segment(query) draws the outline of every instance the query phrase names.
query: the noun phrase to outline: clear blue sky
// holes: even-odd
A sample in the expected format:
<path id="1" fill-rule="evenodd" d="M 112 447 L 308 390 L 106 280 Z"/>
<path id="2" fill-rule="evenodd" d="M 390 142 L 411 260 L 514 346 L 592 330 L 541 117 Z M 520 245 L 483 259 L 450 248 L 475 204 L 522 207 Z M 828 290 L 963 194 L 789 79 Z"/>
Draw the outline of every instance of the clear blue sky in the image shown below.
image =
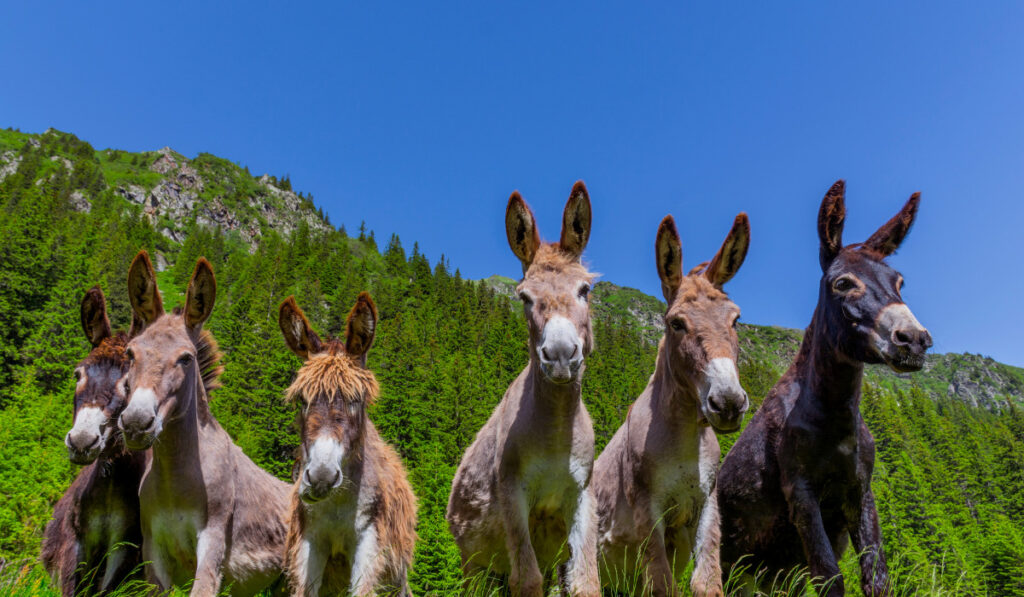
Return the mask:
<path id="1" fill-rule="evenodd" d="M 364 219 L 382 242 L 395 231 L 408 249 L 415 240 L 434 262 L 443 252 L 466 277 L 519 276 L 519 264 L 506 246 L 502 216 L 509 192 L 519 189 L 538 215 L 542 235 L 557 240 L 562 206 L 575 179 L 585 179 L 594 203 L 594 229 L 585 259 L 608 280 L 660 294 L 652 252 L 657 223 L 667 212 L 675 215 L 683 241 L 684 267 L 712 257 L 737 211 L 750 212 L 753 238 L 747 262 L 728 288 L 749 322 L 805 327 L 818 291 L 816 209 L 826 188 L 839 177 L 848 179 L 846 241 L 862 241 L 917 189 L 924 194 L 918 222 L 892 263 L 906 276 L 905 299 L 936 339 L 936 351 L 978 352 L 1024 366 L 1021 238 L 1024 167 L 1024 3 L 784 3 L 537 3 L 358 3 L 130 4 L 8 2 L 0 26 L 0 125 L 38 132 L 51 126 L 74 133 L 99 148 L 149 150 L 168 145 L 189 156 L 205 150 L 248 166 L 255 173 L 289 174 L 296 189 L 312 193 L 334 221 L 353 231 Z"/>

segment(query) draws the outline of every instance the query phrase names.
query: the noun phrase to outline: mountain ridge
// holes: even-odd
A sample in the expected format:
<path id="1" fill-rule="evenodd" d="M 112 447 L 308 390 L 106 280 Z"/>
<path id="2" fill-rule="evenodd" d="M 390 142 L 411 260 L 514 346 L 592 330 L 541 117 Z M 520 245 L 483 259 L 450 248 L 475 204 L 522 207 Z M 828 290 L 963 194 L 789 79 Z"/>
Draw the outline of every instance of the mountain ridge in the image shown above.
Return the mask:
<path id="1" fill-rule="evenodd" d="M 0 181 L 17 174 L 20 165 L 34 153 L 46 160 L 43 176 L 68 175 L 82 180 L 68 199 L 75 210 L 88 211 L 99 192 L 110 191 L 128 205 L 139 209 L 166 241 L 158 244 L 155 262 L 160 271 L 175 263 L 177 253 L 195 227 L 217 229 L 254 251 L 269 228 L 286 238 L 303 225 L 314 231 L 333 228 L 324 211 L 316 206 L 311 196 L 293 191 L 288 176 L 252 175 L 246 167 L 204 152 L 190 159 L 166 146 L 156 151 L 131 152 L 115 149 L 96 150 L 76 136 L 50 128 L 42 134 L 26 133 L 11 129 L 0 130 Z M 1024 404 L 1024 370 L 978 354 L 929 354 L 922 372 L 902 375 L 881 366 L 868 366 L 865 379 L 896 390 L 918 386 L 933 398 L 954 397 L 971 406 L 1001 413 L 1012 403 Z M 595 317 L 627 320 L 637 327 L 645 341 L 655 345 L 661 336 L 664 302 L 639 290 L 604 281 L 595 284 L 592 296 Z M 763 363 L 778 378 L 794 356 L 802 337 L 802 330 L 741 323 L 741 360 Z M 480 281 L 489 288 L 516 301 L 514 279 L 495 275 Z"/>

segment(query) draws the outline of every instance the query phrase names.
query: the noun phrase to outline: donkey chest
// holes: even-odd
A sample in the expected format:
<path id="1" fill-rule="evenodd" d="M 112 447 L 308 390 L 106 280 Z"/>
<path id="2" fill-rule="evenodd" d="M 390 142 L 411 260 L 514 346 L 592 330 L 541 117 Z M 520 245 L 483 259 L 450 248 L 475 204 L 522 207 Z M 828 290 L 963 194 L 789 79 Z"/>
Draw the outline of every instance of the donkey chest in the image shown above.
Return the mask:
<path id="1" fill-rule="evenodd" d="M 152 509 L 146 517 L 147 525 L 145 541 L 149 543 L 153 558 L 161 561 L 161 567 L 165 569 L 178 568 L 187 571 L 194 571 L 200 532 L 205 526 L 205 518 L 200 511 L 196 509 L 171 506 L 159 506 Z"/>
<path id="2" fill-rule="evenodd" d="M 552 455 L 535 457 L 527 460 L 522 470 L 522 481 L 531 513 L 542 515 L 546 513 L 560 512 L 570 504 L 575 504 L 578 496 L 590 475 L 590 466 L 571 455 L 550 456 Z"/>
<path id="3" fill-rule="evenodd" d="M 361 514 L 355 499 L 332 499 L 318 504 L 304 505 L 305 511 L 304 533 L 325 556 L 337 560 L 349 561 L 355 553 L 360 535 L 372 525 L 369 515 Z"/>
<path id="4" fill-rule="evenodd" d="M 691 526 L 696 523 L 699 513 L 714 485 L 713 471 L 703 470 L 709 468 L 700 466 L 696 461 L 682 460 L 660 462 L 652 471 L 650 483 L 652 515 L 654 520 L 662 520 L 667 527 Z"/>
<path id="5" fill-rule="evenodd" d="M 133 492 L 126 491 L 115 482 L 105 480 L 94 485 L 89 493 L 83 497 L 80 506 L 80 529 L 85 538 L 90 541 L 111 538 L 115 540 L 125 536 L 133 527 L 138 528 L 138 499 Z"/>

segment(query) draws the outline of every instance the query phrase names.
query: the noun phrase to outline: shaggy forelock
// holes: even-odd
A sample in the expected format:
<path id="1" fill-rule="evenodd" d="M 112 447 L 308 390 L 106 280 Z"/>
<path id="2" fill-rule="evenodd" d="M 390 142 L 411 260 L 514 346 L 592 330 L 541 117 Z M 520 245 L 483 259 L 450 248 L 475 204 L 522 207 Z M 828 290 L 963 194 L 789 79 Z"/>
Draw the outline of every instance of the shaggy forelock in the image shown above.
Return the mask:
<path id="1" fill-rule="evenodd" d="M 119 365 L 126 361 L 126 357 L 125 353 L 128 341 L 128 336 L 123 331 L 103 339 L 101 343 L 93 349 L 83 361 L 82 365 L 98 364 L 107 362 Z"/>
<path id="2" fill-rule="evenodd" d="M 591 272 L 572 256 L 562 251 L 556 242 L 548 244 L 541 244 L 534 259 L 526 273 L 525 277 L 549 272 L 578 277 L 590 283 L 599 275 Z"/>
<path id="3" fill-rule="evenodd" d="M 688 302 L 697 300 L 702 294 L 713 300 L 720 299 L 728 299 L 727 294 L 716 286 L 702 274 L 698 274 L 685 277 L 680 287 L 673 303 Z"/>
<path id="4" fill-rule="evenodd" d="M 357 364 L 347 355 L 328 352 L 311 356 L 299 371 L 295 380 L 286 391 L 286 401 L 291 402 L 301 397 L 308 403 L 318 396 L 325 396 L 331 401 L 340 399 L 347 403 L 358 401 L 364 401 L 368 404 L 373 402 L 379 394 L 379 385 L 373 373 Z"/>

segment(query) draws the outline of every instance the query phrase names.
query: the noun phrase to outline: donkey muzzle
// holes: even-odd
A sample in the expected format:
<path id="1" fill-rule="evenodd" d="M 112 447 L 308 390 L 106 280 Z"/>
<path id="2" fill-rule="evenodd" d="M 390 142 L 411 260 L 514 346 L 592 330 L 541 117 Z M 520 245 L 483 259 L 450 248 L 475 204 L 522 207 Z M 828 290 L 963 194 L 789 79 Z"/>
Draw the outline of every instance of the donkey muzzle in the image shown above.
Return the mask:
<path id="1" fill-rule="evenodd" d="M 302 473 L 300 484 L 300 498 L 307 503 L 314 503 L 325 498 L 342 483 L 342 477 L 341 464 L 345 455 L 345 449 L 339 441 L 329 435 L 322 435 L 313 442 L 307 452 L 307 463 Z"/>
<path id="2" fill-rule="evenodd" d="M 541 368 L 544 374 L 553 382 L 563 384 L 573 381 L 579 373 L 583 362 L 583 343 L 574 325 L 566 318 L 562 316 L 555 316 L 550 319 L 545 326 L 542 338 L 537 350 Z"/>
<path id="3" fill-rule="evenodd" d="M 734 431 L 740 427 L 744 415 L 749 407 L 749 397 L 740 384 L 735 363 L 732 358 L 716 358 L 711 360 L 705 369 L 705 390 L 702 402 L 704 416 L 716 431 L 725 432 Z"/>
<path id="4" fill-rule="evenodd" d="M 98 456 L 103 447 L 103 435 L 107 420 L 101 408 L 90 406 L 82 408 L 76 413 L 74 427 L 66 434 L 65 441 L 69 458 L 73 463 L 83 465 L 93 462 Z"/>
<path id="5" fill-rule="evenodd" d="M 910 372 L 919 370 L 924 366 L 926 351 L 934 345 L 931 335 L 918 321 L 906 305 L 902 303 L 895 303 L 884 308 L 877 317 L 874 330 L 875 348 L 886 363 L 897 372 Z"/>

